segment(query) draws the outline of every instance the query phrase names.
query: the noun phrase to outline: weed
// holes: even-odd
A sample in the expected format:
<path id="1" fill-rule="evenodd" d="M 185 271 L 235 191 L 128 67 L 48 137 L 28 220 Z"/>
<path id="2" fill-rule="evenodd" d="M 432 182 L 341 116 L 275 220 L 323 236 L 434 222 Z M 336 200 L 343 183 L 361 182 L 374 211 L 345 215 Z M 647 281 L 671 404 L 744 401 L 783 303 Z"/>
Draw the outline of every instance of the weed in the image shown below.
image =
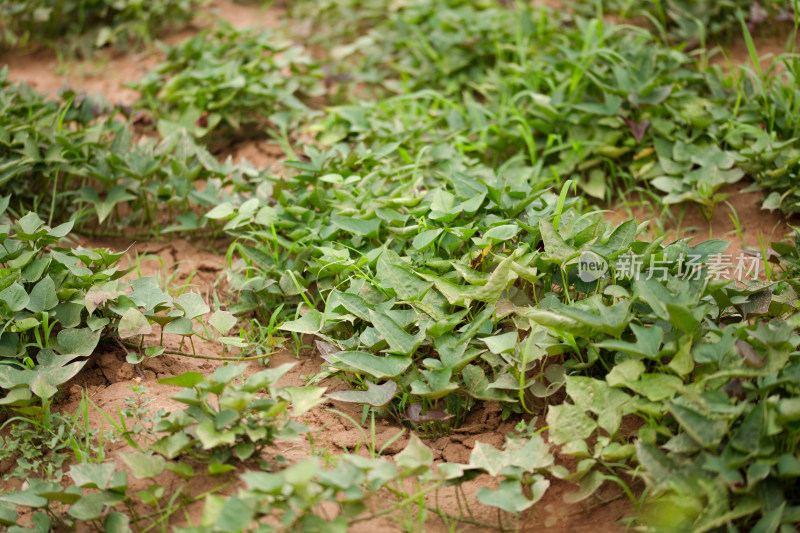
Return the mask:
<path id="1" fill-rule="evenodd" d="M 4 481 L 14 478 L 23 480 L 40 477 L 56 481 L 62 480 L 64 467 L 69 463 L 100 463 L 105 461 L 104 443 L 116 441 L 116 436 L 109 432 L 104 432 L 103 428 L 93 429 L 90 425 L 88 415 L 88 399 L 84 393 L 75 415 L 56 413 L 49 413 L 43 418 L 18 414 L 6 420 L 0 428 L 10 427 L 8 435 L 4 438 L 0 437 L 0 461 L 12 461 L 16 464 L 3 475 Z"/>

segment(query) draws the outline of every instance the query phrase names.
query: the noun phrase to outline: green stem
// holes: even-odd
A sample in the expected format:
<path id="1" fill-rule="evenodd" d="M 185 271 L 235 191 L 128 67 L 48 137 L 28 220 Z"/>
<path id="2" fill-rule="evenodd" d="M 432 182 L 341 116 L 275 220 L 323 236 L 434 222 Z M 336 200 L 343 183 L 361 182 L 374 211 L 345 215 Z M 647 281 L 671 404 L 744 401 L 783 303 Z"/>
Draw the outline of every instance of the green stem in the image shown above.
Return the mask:
<path id="1" fill-rule="evenodd" d="M 409 497 L 386 509 L 368 516 L 357 518 L 351 521 L 351 524 L 370 520 L 391 514 L 398 510 L 403 508 L 410 504 L 414 503 L 419 497 L 426 495 L 431 492 L 439 489 L 442 484 L 441 481 Z"/>
<path id="2" fill-rule="evenodd" d="M 248 361 L 264 359 L 273 356 L 276 352 L 270 352 L 263 355 L 239 358 L 237 357 L 226 357 L 212 356 L 188 353 L 176 350 L 164 350 L 163 354 L 176 355 L 192 358 L 209 360 L 230 361 Z M 126 342 L 122 342 L 125 346 L 133 348 L 139 348 L 136 344 Z"/>
<path id="3" fill-rule="evenodd" d="M 60 164 L 56 169 L 51 200 L 50 212 L 48 219 L 48 226 L 52 226 L 56 203 L 57 190 L 59 171 L 60 173 Z"/>

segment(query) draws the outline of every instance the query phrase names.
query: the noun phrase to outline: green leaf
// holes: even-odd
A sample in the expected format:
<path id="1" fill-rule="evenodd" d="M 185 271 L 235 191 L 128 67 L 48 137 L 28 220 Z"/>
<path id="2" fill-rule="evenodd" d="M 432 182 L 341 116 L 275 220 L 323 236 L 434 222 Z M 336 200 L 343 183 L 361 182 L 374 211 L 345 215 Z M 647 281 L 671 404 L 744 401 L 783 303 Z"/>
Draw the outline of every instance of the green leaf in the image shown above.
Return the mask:
<path id="1" fill-rule="evenodd" d="M 663 374 L 643 374 L 637 381 L 627 382 L 623 384 L 637 393 L 646 397 L 651 401 L 658 402 L 672 398 L 683 385 L 683 381 L 679 377 Z"/>
<path id="2" fill-rule="evenodd" d="M 214 530 L 226 533 L 235 533 L 248 530 L 255 518 L 256 504 L 254 500 L 250 499 L 245 500 L 241 499 L 234 495 L 225 499 L 225 502 L 214 524 Z"/>
<path id="3" fill-rule="evenodd" d="M 503 259 L 492 272 L 484 285 L 478 286 L 473 285 L 461 286 L 440 277 L 419 273 L 421 277 L 434 283 L 435 287 L 443 294 L 450 304 L 467 307 L 470 301 L 475 300 L 484 302 L 494 305 L 518 276 L 513 268 L 515 254 Z"/>
<path id="4" fill-rule="evenodd" d="M 221 343 L 228 346 L 233 346 L 239 348 L 246 348 L 248 345 L 248 341 L 239 337 L 220 337 L 215 340 Z"/>
<path id="5" fill-rule="evenodd" d="M 750 533 L 773 533 L 777 532 L 779 527 L 781 527 L 782 519 L 787 502 L 783 500 L 780 505 L 770 511 L 765 513 L 762 517 L 753 527 Z"/>
<path id="6" fill-rule="evenodd" d="M 489 383 L 484 371 L 480 366 L 474 365 L 466 365 L 461 372 L 461 376 L 464 382 L 464 388 L 467 393 L 474 398 L 482 400 L 512 402 L 517 400 L 509 393 L 496 388 L 489 388 Z"/>
<path id="7" fill-rule="evenodd" d="M 116 470 L 116 464 L 112 462 L 99 464 L 93 463 L 87 463 L 70 466 L 69 474 L 76 486 L 86 488 L 94 488 L 102 490 L 108 488 Z"/>
<path id="8" fill-rule="evenodd" d="M 336 226 L 343 230 L 356 235 L 368 237 L 376 237 L 381 223 L 379 219 L 364 220 L 336 215 L 331 216 L 331 222 Z"/>
<path id="9" fill-rule="evenodd" d="M 48 236 L 58 238 L 62 238 L 67 236 L 71 232 L 73 228 L 75 223 L 75 219 L 73 219 L 61 224 L 57 226 L 48 232 Z"/>
<path id="10" fill-rule="evenodd" d="M 630 247 L 634 240 L 638 231 L 638 226 L 634 220 L 629 220 L 617 226 L 604 244 L 589 245 L 589 249 L 606 259 L 610 260 L 617 257 Z"/>
<path id="11" fill-rule="evenodd" d="M 640 439 L 635 442 L 638 463 L 642 466 L 649 475 L 653 482 L 654 488 L 665 487 L 670 486 L 676 478 L 681 479 L 678 475 L 679 469 L 672 459 L 657 447 L 653 445 L 644 443 Z M 689 488 L 690 484 L 684 481 L 682 486 Z"/>
<path id="12" fill-rule="evenodd" d="M 284 322 L 278 329 L 294 332 L 308 334 L 312 334 L 317 333 L 321 330 L 324 323 L 324 315 L 320 312 L 314 309 L 312 309 L 296 320 Z"/>
<path id="13" fill-rule="evenodd" d="M 599 471 L 591 471 L 581 479 L 579 491 L 565 493 L 563 499 L 565 503 L 572 504 L 582 501 L 594 494 L 604 481 L 604 477 Z"/>
<path id="14" fill-rule="evenodd" d="M 37 375 L 30 384 L 31 392 L 44 400 L 51 398 L 58 392 L 58 388 L 50 383 L 41 375 Z"/>
<path id="15" fill-rule="evenodd" d="M 83 304 L 75 302 L 62 302 L 52 310 L 53 315 L 64 328 L 75 328 L 81 325 L 83 313 L 85 307 Z"/>
<path id="16" fill-rule="evenodd" d="M 378 262 L 377 273 L 377 279 L 381 284 L 385 288 L 393 290 L 398 297 L 404 300 L 418 300 L 431 288 L 433 284 L 425 281 L 410 272 L 405 268 L 396 264 L 389 263 L 382 255 Z"/>
<path id="17" fill-rule="evenodd" d="M 612 387 L 605 381 L 582 376 L 566 376 L 566 391 L 575 404 L 585 411 L 590 411 L 598 416 L 598 425 L 610 434 L 615 434 L 621 424 L 622 416 L 627 413 L 626 405 L 630 401 L 630 397 L 622 391 Z"/>
<path id="18" fill-rule="evenodd" d="M 242 473 L 241 478 L 249 491 L 255 491 L 266 494 L 275 494 L 279 493 L 284 484 L 283 477 L 277 474 L 251 471 Z"/>
<path id="19" fill-rule="evenodd" d="M 138 306 L 150 311 L 160 306 L 172 303 L 172 298 L 159 287 L 156 277 L 142 277 L 131 281 L 130 285 L 133 289 L 129 296 L 132 301 Z"/>
<path id="20" fill-rule="evenodd" d="M 168 462 L 165 466 L 166 469 L 176 474 L 185 479 L 192 479 L 195 475 L 194 469 L 189 465 L 185 463 L 175 462 Z"/>
<path id="21" fill-rule="evenodd" d="M 509 463 L 509 459 L 506 454 L 490 444 L 482 442 L 476 442 L 470 456 L 469 465 L 472 468 L 482 469 L 491 476 L 497 476 Z"/>
<path id="22" fill-rule="evenodd" d="M 193 329 L 193 325 L 191 319 L 183 317 L 181 317 L 169 322 L 163 329 L 164 334 L 175 334 L 185 336 L 190 336 L 194 334 Z"/>
<path id="23" fill-rule="evenodd" d="M 532 487 L 533 491 L 533 499 L 528 499 L 523 491 L 522 486 L 519 480 L 505 480 L 499 483 L 498 490 L 494 491 L 486 487 L 482 487 L 478 490 L 477 495 L 478 501 L 485 505 L 497 507 L 507 512 L 517 514 L 527 509 L 537 502 L 544 494 L 549 486 L 549 481 L 538 475 Z"/>
<path id="24" fill-rule="evenodd" d="M 126 362 L 130 364 L 138 364 L 142 362 L 145 358 L 144 355 L 137 353 L 132 352 L 128 352 L 126 355 Z"/>
<path id="25" fill-rule="evenodd" d="M 685 377 L 689 375 L 694 368 L 694 361 L 692 357 L 691 350 L 692 346 L 691 337 L 689 337 L 687 342 L 684 343 L 669 363 L 668 367 L 681 377 Z"/>
<path id="26" fill-rule="evenodd" d="M 241 387 L 244 392 L 255 392 L 261 389 L 271 387 L 297 363 L 286 363 L 276 367 L 263 370 L 249 376 Z"/>
<path id="27" fill-rule="evenodd" d="M 557 445 L 562 445 L 580 439 L 587 439 L 595 430 L 597 425 L 592 419 L 585 414 L 584 410 L 573 404 L 563 404 L 550 407 L 547 414 L 548 434 L 550 441 Z"/>
<path id="28" fill-rule="evenodd" d="M 222 445 L 233 445 L 236 439 L 236 434 L 232 431 L 221 432 L 216 429 L 212 421 L 205 421 L 198 424 L 195 429 L 196 434 L 204 450 L 209 450 Z"/>
<path id="29" fill-rule="evenodd" d="M 393 320 L 386 314 L 370 309 L 370 317 L 374 326 L 389 345 L 387 352 L 402 355 L 410 355 L 414 352 L 424 339 L 425 335 L 421 330 L 416 336 L 407 333 Z"/>
<path id="30" fill-rule="evenodd" d="M 302 487 L 307 485 L 317 476 L 320 469 L 317 459 L 312 457 L 298 462 L 282 471 L 281 474 L 285 483 L 295 487 Z"/>
<path id="31" fill-rule="evenodd" d="M 441 229 L 433 229 L 431 230 L 427 230 L 420 233 L 413 239 L 412 243 L 412 247 L 418 251 L 423 251 L 430 247 L 433 242 L 441 235 L 442 231 Z"/>
<path id="32" fill-rule="evenodd" d="M 324 401 L 322 397 L 326 389 L 322 387 L 313 387 L 309 386 L 303 387 L 287 386 L 280 389 L 279 396 L 290 400 L 292 405 L 291 415 L 296 417 L 300 416 Z"/>
<path id="33" fill-rule="evenodd" d="M 154 455 L 149 455 L 136 452 L 125 452 L 119 454 L 122 459 L 131 470 L 132 474 L 139 479 L 150 479 L 154 478 L 163 472 L 166 466 L 166 462 L 162 457 Z"/>
<path id="34" fill-rule="evenodd" d="M 733 436 L 730 440 L 731 447 L 744 453 L 760 456 L 770 455 L 775 452 L 774 443 L 768 436 L 767 422 L 768 418 L 765 402 L 761 402 L 752 407 Z M 698 438 L 703 439 L 707 442 L 712 442 L 716 441 L 718 433 L 723 430 L 727 430 L 727 422 L 723 420 L 709 421 L 709 428 L 699 428 L 695 427 L 699 421 L 696 415 L 702 416 L 702 413 L 697 413 L 687 408 L 685 413 L 681 413 L 682 417 L 681 425 L 685 427 L 686 431 L 702 445 Z M 686 427 L 684 423 L 693 427 Z"/>
<path id="35" fill-rule="evenodd" d="M 186 433 L 180 432 L 160 439 L 151 445 L 151 450 L 164 456 L 168 459 L 173 459 L 177 457 L 182 453 L 193 445 L 193 442 Z"/>
<path id="36" fill-rule="evenodd" d="M 626 386 L 630 383 L 637 381 L 644 371 L 645 367 L 644 363 L 636 359 L 629 359 L 619 364 L 615 365 L 606 377 L 608 384 L 613 387 Z"/>
<path id="37" fill-rule="evenodd" d="M 125 312 L 121 318 L 118 327 L 118 333 L 121 339 L 127 338 L 138 335 L 146 335 L 152 333 L 152 327 L 145 316 L 139 310 L 134 307 L 130 307 Z"/>
<path id="38" fill-rule="evenodd" d="M 206 218 L 213 219 L 222 219 L 227 218 L 234 214 L 234 209 L 230 203 L 227 202 L 216 205 L 214 208 L 204 215 Z"/>
<path id="39" fill-rule="evenodd" d="M 412 382 L 411 387 L 412 394 L 421 396 L 432 399 L 439 399 L 451 393 L 459 388 L 457 384 L 450 381 L 452 376 L 452 368 L 446 368 L 437 370 L 420 370 L 419 372 L 424 379 Z"/>
<path id="40" fill-rule="evenodd" d="M 571 259 L 578 256 L 579 252 L 570 247 L 563 239 L 550 221 L 544 220 L 539 220 L 539 228 L 544 246 L 545 256 L 546 259 L 557 264 L 563 265 Z"/>
<path id="41" fill-rule="evenodd" d="M 103 523 L 103 530 L 107 533 L 129 533 L 132 531 L 130 527 L 130 519 L 124 514 L 120 512 L 114 512 L 107 515 Z"/>
<path id="42" fill-rule="evenodd" d="M 395 378 L 404 372 L 411 365 L 412 361 L 411 357 L 394 356 L 390 355 L 386 356 L 377 356 L 366 352 L 350 351 L 334 353 L 330 357 L 334 362 L 334 366 L 348 370 L 365 373 L 379 380 L 390 378 Z"/>
<path id="43" fill-rule="evenodd" d="M 209 317 L 208 323 L 218 331 L 221 335 L 225 335 L 232 327 L 236 325 L 237 321 L 233 314 L 226 311 L 216 311 Z"/>
<path id="44" fill-rule="evenodd" d="M 397 390 L 397 384 L 393 381 L 388 381 L 381 385 L 374 384 L 370 381 L 366 381 L 367 391 L 338 391 L 329 393 L 325 396 L 334 400 L 352 403 L 358 403 L 371 405 L 377 407 L 382 407 L 388 404 L 392 399 Z"/>
<path id="45" fill-rule="evenodd" d="M 11 327 L 12 333 L 18 333 L 27 331 L 41 325 L 41 321 L 33 317 L 29 317 L 24 319 L 15 321 Z"/>
<path id="46" fill-rule="evenodd" d="M 0 300 L 6 303 L 12 312 L 19 311 L 28 307 L 30 300 L 28 294 L 22 286 L 19 283 L 15 282 L 0 292 Z"/>
<path id="47" fill-rule="evenodd" d="M 537 470 L 545 470 L 550 468 L 554 464 L 555 458 L 550 452 L 550 447 L 539 434 L 537 434 L 526 440 L 521 439 L 507 440 L 504 452 L 509 465 L 522 469 L 523 471 L 531 473 Z"/>
<path id="48" fill-rule="evenodd" d="M 189 292 L 182 294 L 176 298 L 175 297 L 174 303 L 184 311 L 184 316 L 190 320 L 208 313 L 210 309 L 201 296 L 196 293 Z"/>
<path id="49" fill-rule="evenodd" d="M 31 402 L 32 396 L 31 391 L 26 388 L 16 388 L 8 391 L 8 394 L 4 398 L 0 399 L 0 405 L 25 405 Z"/>
<path id="50" fill-rule="evenodd" d="M 60 302 L 56 294 L 55 285 L 52 279 L 48 275 L 36 284 L 31 291 L 30 295 L 30 299 L 25 308 L 32 312 L 37 313 L 53 309 Z"/>
<path id="51" fill-rule="evenodd" d="M 42 508 L 48 505 L 48 500 L 28 490 L 0 494 L 0 502 L 33 508 Z"/>
<path id="52" fill-rule="evenodd" d="M 486 337 L 479 340 L 484 342 L 492 353 L 498 354 L 505 353 L 513 353 L 517 345 L 518 337 L 518 333 L 516 330 L 491 337 Z"/>
<path id="53" fill-rule="evenodd" d="M 234 449 L 234 453 L 239 460 L 245 460 L 251 457 L 255 452 L 256 448 L 254 443 L 250 442 L 241 441 L 235 445 Z"/>
<path id="54" fill-rule="evenodd" d="M 203 374 L 196 372 L 188 372 L 175 376 L 159 379 L 158 383 L 166 385 L 170 385 L 188 388 L 193 387 L 204 380 Z"/>
<path id="55" fill-rule="evenodd" d="M 41 257 L 36 259 L 35 259 L 26 265 L 24 269 L 20 272 L 22 278 L 27 281 L 32 282 L 39 280 L 49 266 L 50 264 L 50 258 L 46 257 Z M 91 271 L 89 271 L 90 275 Z"/>
<path id="56" fill-rule="evenodd" d="M 28 212 L 28 213 L 19 219 L 18 218 L 17 225 L 19 226 L 20 232 L 29 235 L 33 235 L 44 225 L 44 221 L 34 212 Z"/>
<path id="57" fill-rule="evenodd" d="M 677 304 L 667 303 L 666 306 L 671 323 L 679 328 L 684 334 L 691 334 L 700 323 L 700 319 L 696 318 L 690 309 L 685 306 Z"/>
<path id="58" fill-rule="evenodd" d="M 395 456 L 395 462 L 403 469 L 410 474 L 418 475 L 430 469 L 433 462 L 433 453 L 416 435 L 412 434 L 404 450 L 399 453 Z"/>
<path id="59" fill-rule="evenodd" d="M 778 476 L 782 478 L 795 478 L 800 477 L 800 459 L 788 453 L 784 453 L 778 458 L 777 466 Z"/>
<path id="60" fill-rule="evenodd" d="M 61 330 L 57 336 L 57 346 L 55 347 L 59 353 L 66 354 L 74 354 L 84 356 L 88 356 L 92 354 L 99 343 L 101 331 L 92 332 L 89 328 L 71 328 Z"/>
<path id="61" fill-rule="evenodd" d="M 493 243 L 497 243 L 509 241 L 519 233 L 520 229 L 516 224 L 507 224 L 493 227 L 484 233 L 484 238 L 489 240 Z"/>
<path id="62" fill-rule="evenodd" d="M 114 297 L 113 292 L 107 292 L 97 285 L 93 285 L 86 293 L 84 300 L 84 304 L 87 310 L 91 315 L 99 307 L 103 306 L 110 299 Z"/>
<path id="63" fill-rule="evenodd" d="M 78 354 L 58 354 L 52 349 L 44 349 L 40 350 L 36 357 L 38 362 L 41 367 L 54 367 L 59 368 L 82 355 Z"/>
<path id="64" fill-rule="evenodd" d="M 103 493 L 93 493 L 87 495 L 70 507 L 68 514 L 79 521 L 92 521 L 101 518 L 105 505 L 103 498 Z"/>
<path id="65" fill-rule="evenodd" d="M 223 464 L 217 461 L 209 463 L 207 471 L 209 476 L 220 476 L 232 471 L 236 468 L 234 465 L 228 464 Z"/>
<path id="66" fill-rule="evenodd" d="M 157 357 L 164 353 L 166 349 L 164 346 L 149 346 L 145 348 L 145 353 L 148 358 Z"/>
<path id="67" fill-rule="evenodd" d="M 445 222 L 449 222 L 455 219 L 461 211 L 461 207 L 455 207 L 455 196 L 444 189 L 440 188 L 435 191 L 432 196 L 432 200 L 430 206 L 431 211 L 429 217 L 434 220 Z"/>
<path id="68" fill-rule="evenodd" d="M 605 305 L 600 297 L 592 297 L 576 305 L 559 308 L 556 313 L 564 315 L 576 322 L 578 328 L 582 328 L 575 332 L 597 330 L 610 335 L 617 336 L 623 332 L 629 323 L 631 318 L 629 310 L 631 304 L 629 300 L 621 300 L 609 306 Z"/>
<path id="69" fill-rule="evenodd" d="M 328 300 L 328 309 L 338 309 L 341 307 L 350 313 L 365 321 L 369 321 L 369 307 L 362 297 L 352 294 L 335 291 L 334 290 Z"/>
<path id="70" fill-rule="evenodd" d="M 659 352 L 661 344 L 663 340 L 663 330 L 657 326 L 652 326 L 646 327 L 631 323 L 630 327 L 636 336 L 637 342 L 633 343 L 610 339 L 595 344 L 596 347 L 619 351 L 641 357 L 652 358 L 656 358 Z"/>
<path id="71" fill-rule="evenodd" d="M 645 90 L 645 94 L 641 94 L 633 90 L 628 96 L 628 100 L 637 108 L 645 105 L 656 106 L 658 105 L 668 98 L 673 89 L 673 85 L 666 85 L 653 88 L 649 90 Z"/>
<path id="72" fill-rule="evenodd" d="M 8 526 L 17 525 L 18 515 L 14 505 L 4 502 L 0 502 L 0 525 Z"/>

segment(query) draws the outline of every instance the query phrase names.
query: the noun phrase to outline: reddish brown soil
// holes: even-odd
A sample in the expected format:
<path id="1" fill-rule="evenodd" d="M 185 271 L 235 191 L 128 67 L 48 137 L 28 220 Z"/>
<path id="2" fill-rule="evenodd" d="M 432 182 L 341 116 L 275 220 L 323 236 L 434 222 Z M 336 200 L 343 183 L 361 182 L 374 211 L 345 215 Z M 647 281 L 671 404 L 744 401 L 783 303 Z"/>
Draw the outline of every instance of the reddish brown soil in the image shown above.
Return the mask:
<path id="1" fill-rule="evenodd" d="M 284 156 L 281 147 L 267 139 L 253 139 L 242 141 L 221 149 L 217 154 L 220 159 L 232 158 L 234 163 L 238 164 L 245 160 L 251 163 L 260 170 L 269 169 L 275 172 L 282 167 L 280 161 Z"/>
<path id="2" fill-rule="evenodd" d="M 763 196 L 760 192 L 741 192 L 752 185 L 745 179 L 741 183 L 727 186 L 719 192 L 731 195 L 727 199 L 728 204 L 724 203 L 719 204 L 710 221 L 706 220 L 698 207 L 691 204 L 672 206 L 669 210 L 633 199 L 630 204 L 617 206 L 613 211 L 605 213 L 606 219 L 616 224 L 620 223 L 632 217 L 639 221 L 650 220 L 651 236 L 657 236 L 663 232 L 667 234 L 666 242 L 679 238 L 694 237 L 693 244 L 712 238 L 726 240 L 731 243 L 725 253 L 736 257 L 744 250 L 757 251 L 762 241 L 768 250 L 771 242 L 783 240 L 794 233 L 789 224 L 796 226 L 800 221 L 785 218 L 779 211 L 762 210 Z M 740 236 L 731 217 L 738 218 L 741 230 Z"/>
<path id="3" fill-rule="evenodd" d="M 772 63 L 782 55 L 793 49 L 790 37 L 792 30 L 791 23 L 785 22 L 776 24 L 765 24 L 758 27 L 753 34 L 753 40 L 762 68 L 766 70 Z M 724 46 L 718 47 L 718 52 L 714 57 L 713 61 L 726 67 L 741 65 L 752 65 L 752 61 L 744 38 L 738 38 Z M 800 38 L 795 44 L 795 49 L 800 50 Z"/>

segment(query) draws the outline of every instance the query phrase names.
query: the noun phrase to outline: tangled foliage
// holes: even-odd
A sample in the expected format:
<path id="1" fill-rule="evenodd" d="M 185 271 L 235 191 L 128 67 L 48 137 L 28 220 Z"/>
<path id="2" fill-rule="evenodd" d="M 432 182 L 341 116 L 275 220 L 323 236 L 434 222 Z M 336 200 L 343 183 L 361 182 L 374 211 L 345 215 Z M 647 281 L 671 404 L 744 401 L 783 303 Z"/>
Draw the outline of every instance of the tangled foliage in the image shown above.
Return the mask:
<path id="1" fill-rule="evenodd" d="M 5 0 L 0 6 L 0 46 L 21 46 L 32 40 L 71 38 L 88 35 L 96 47 L 108 45 L 126 45 L 131 42 L 149 43 L 162 31 L 172 26 L 189 21 L 194 15 L 198 5 L 206 0 Z"/>

